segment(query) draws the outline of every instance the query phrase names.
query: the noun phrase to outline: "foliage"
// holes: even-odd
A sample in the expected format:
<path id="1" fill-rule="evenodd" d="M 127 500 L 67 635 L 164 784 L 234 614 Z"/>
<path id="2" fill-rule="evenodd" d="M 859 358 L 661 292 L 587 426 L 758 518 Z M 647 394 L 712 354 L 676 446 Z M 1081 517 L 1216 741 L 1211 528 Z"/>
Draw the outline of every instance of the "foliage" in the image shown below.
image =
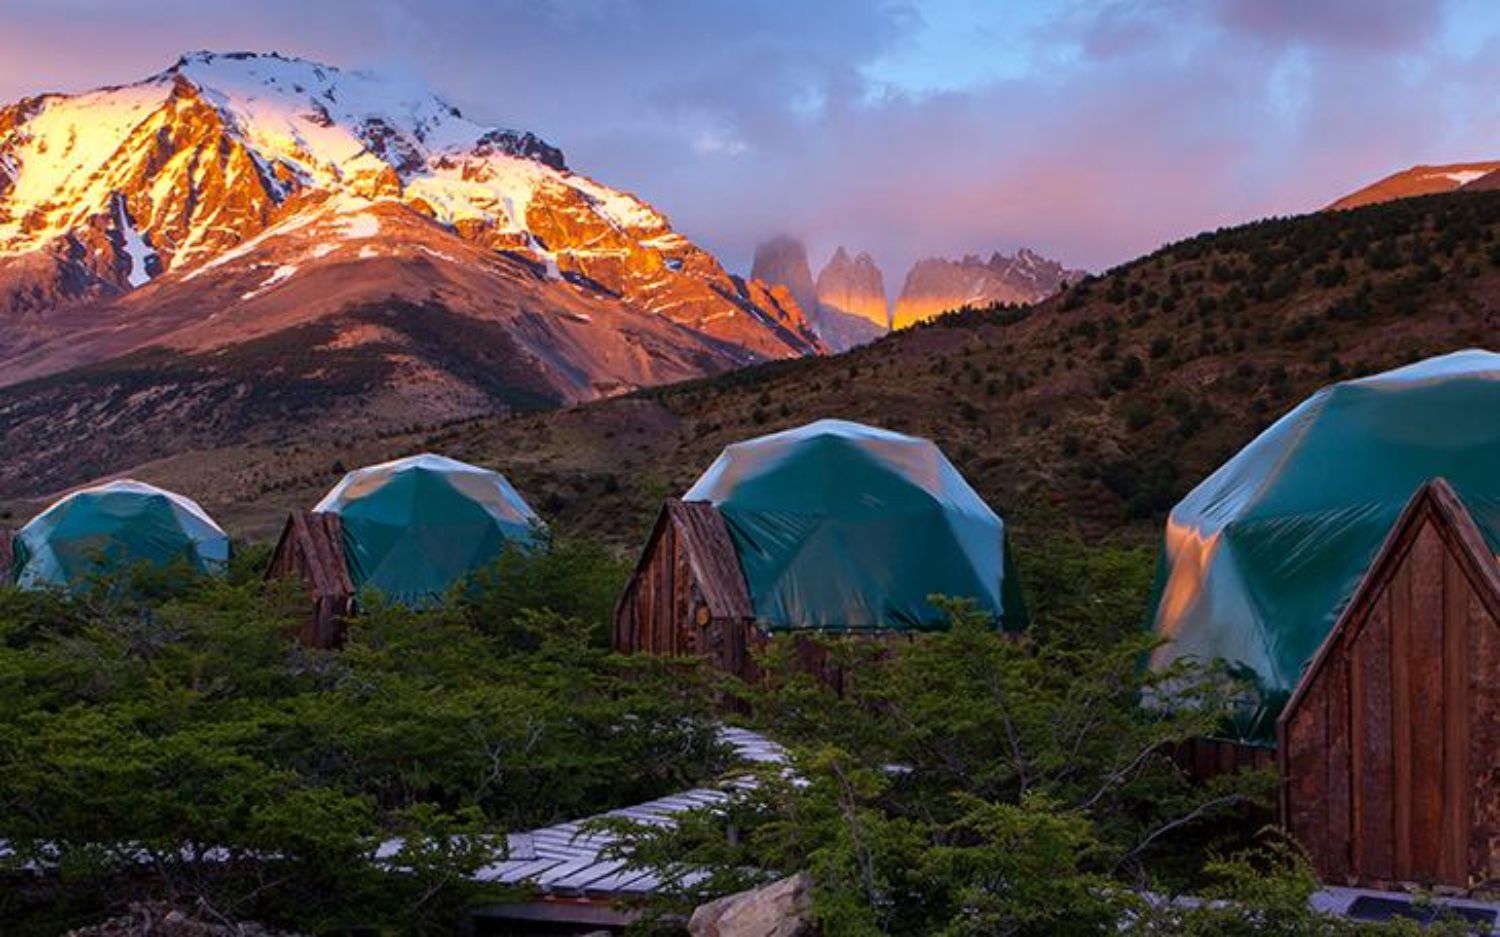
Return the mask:
<path id="1" fill-rule="evenodd" d="M 1044 600 L 1038 610 L 1053 628 L 1018 639 L 992 633 L 970 608 L 952 604 L 953 631 L 882 649 L 868 642 L 831 641 L 828 650 L 842 666 L 842 696 L 799 671 L 790 639 L 775 641 L 763 662 L 775 677 L 766 689 L 746 688 L 761 722 L 790 744 L 790 766 L 762 769 L 756 787 L 667 831 L 614 820 L 608 826 L 623 835 L 616 851 L 634 865 L 653 869 L 674 884 L 661 911 L 807 869 L 815 881 L 814 912 L 826 934 L 942 934 L 1169 933 L 1355 934 L 1362 926 L 1317 915 L 1306 901 L 1316 884 L 1302 855 L 1281 841 L 1253 842 L 1251 833 L 1266 817 L 1273 778 L 1255 771 L 1194 786 L 1166 756 L 1171 744 L 1209 732 L 1243 689 L 1219 672 L 1182 667 L 1160 675 L 1137 666 L 1150 641 L 1120 629 L 1112 642 L 1101 640 L 1108 629 L 1071 627 L 1076 607 L 1049 608 Z M 1182 893 L 1206 893 L 1217 902 L 1172 900 Z"/>
<path id="2" fill-rule="evenodd" d="M 560 537 L 544 528 L 537 533 L 538 542 L 527 548 L 509 546 L 493 566 L 478 571 L 456 597 L 466 616 L 482 629 L 512 626 L 526 609 L 544 609 L 586 623 L 590 642 L 601 647 L 608 644 L 608 628 L 614 606 L 629 572 L 627 564 L 597 541 L 574 537 Z M 519 634 L 496 635 L 512 643 L 520 638 Z"/>
<path id="3" fill-rule="evenodd" d="M 1085 542 L 1056 511 L 1032 511 L 1017 524 L 1014 553 L 1020 579 L 1031 602 L 1032 633 L 1048 637 L 1061 635 L 1079 644 L 1108 644 L 1136 633 L 1147 620 L 1157 560 L 1155 547 L 1109 542 Z"/>
<path id="4" fill-rule="evenodd" d="M 352 625 L 342 652 L 309 651 L 292 642 L 306 603 L 296 585 L 268 584 L 238 568 L 219 580 L 140 570 L 75 594 L 0 589 L 0 833 L 15 851 L 2 861 L 13 871 L 34 863 L 52 872 L 0 887 L 0 914 L 10 930 L 56 931 L 143 897 L 204 904 L 216 913 L 314 932 L 372 927 L 403 931 L 449 930 L 460 907 L 484 895 L 467 874 L 503 855 L 503 833 L 645 799 L 688 785 L 716 767 L 719 758 L 701 680 L 688 665 L 615 657 L 597 646 L 602 594 L 619 571 L 612 558 L 582 545 L 550 544 L 524 560 L 512 558 L 440 607 L 419 612 L 373 602 Z"/>

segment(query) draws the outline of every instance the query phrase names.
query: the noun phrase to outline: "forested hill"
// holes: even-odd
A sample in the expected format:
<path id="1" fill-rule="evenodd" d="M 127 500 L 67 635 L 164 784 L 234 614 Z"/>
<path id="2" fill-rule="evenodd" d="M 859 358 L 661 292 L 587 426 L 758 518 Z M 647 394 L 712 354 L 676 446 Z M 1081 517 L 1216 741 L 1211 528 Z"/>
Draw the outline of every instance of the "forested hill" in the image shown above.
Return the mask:
<path id="1" fill-rule="evenodd" d="M 934 438 L 990 501 L 1022 525 L 1071 523 L 1090 536 L 1108 533 L 1145 537 L 1174 500 L 1261 429 L 1323 384 L 1467 347 L 1497 345 L 1500 329 L 1500 192 L 1410 199 L 1343 212 L 1262 221 L 1182 241 L 1075 286 L 1041 306 L 963 311 L 837 357 L 780 363 L 562 411 L 506 420 L 480 420 L 358 443 L 336 451 L 306 445 L 175 460 L 148 467 L 146 475 L 197 493 L 241 529 L 265 534 L 287 505 L 311 503 L 344 466 L 399 452 L 430 449 L 503 469 L 541 513 L 569 529 L 600 533 L 621 546 L 636 542 L 661 496 L 681 493 L 726 443 L 832 415 Z"/>

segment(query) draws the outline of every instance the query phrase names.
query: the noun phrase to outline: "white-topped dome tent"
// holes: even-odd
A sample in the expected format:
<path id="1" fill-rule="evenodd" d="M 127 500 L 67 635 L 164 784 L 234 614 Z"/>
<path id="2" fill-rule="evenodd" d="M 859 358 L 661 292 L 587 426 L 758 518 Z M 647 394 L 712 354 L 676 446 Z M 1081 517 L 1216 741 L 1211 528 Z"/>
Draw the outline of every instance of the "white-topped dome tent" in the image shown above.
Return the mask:
<path id="1" fill-rule="evenodd" d="M 1323 388 L 1285 415 L 1195 488 L 1172 510 L 1167 523 L 1153 626 L 1167 641 L 1152 658 L 1159 666 L 1181 657 L 1224 660 L 1255 678 L 1265 705 L 1240 731 L 1260 740 L 1269 740 L 1276 715 L 1331 629 L 1406 504 L 1429 482 L 1442 477 L 1456 492 L 1495 552 L 1500 552 L 1500 354 L 1469 349 Z"/>
<path id="2" fill-rule="evenodd" d="M 14 535 L 12 579 L 25 588 L 83 588 L 100 576 L 122 571 L 143 564 L 165 567 L 179 562 L 204 575 L 221 572 L 229 562 L 230 540 L 222 528 L 191 498 L 133 479 L 121 479 L 73 491 L 46 508 Z"/>
<path id="3" fill-rule="evenodd" d="M 304 633 L 304 640 L 324 646 L 337 641 L 333 619 L 353 612 L 353 595 L 367 589 L 410 607 L 423 607 L 437 601 L 466 576 L 495 561 L 508 546 L 529 546 L 545 525 L 505 477 L 498 472 L 439 455 L 426 453 L 352 470 L 307 513 L 291 517 L 267 574 L 276 578 L 295 575 L 307 581 L 319 605 L 313 634 Z"/>
<path id="4" fill-rule="evenodd" d="M 949 618 L 931 599 L 937 595 L 970 601 L 999 628 L 1023 628 L 1026 615 L 1011 564 L 1005 524 L 931 441 L 844 420 L 822 421 L 730 445 L 679 500 L 669 498 L 617 609 L 614 640 L 617 650 L 667 654 L 707 652 L 730 672 L 748 673 L 750 648 L 773 632 L 887 636 L 945 629 Z"/>

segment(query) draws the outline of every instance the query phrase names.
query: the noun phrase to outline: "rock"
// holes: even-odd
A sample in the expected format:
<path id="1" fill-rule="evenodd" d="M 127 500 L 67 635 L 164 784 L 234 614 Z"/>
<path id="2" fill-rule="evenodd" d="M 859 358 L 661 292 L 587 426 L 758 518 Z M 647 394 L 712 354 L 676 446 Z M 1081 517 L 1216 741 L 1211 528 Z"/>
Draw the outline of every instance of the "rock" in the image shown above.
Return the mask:
<path id="1" fill-rule="evenodd" d="M 908 273 L 893 313 L 893 328 L 902 328 L 964 306 L 982 306 L 994 303 L 1033 304 L 1056 292 L 1064 283 L 1075 282 L 1084 275 L 1082 271 L 1067 269 L 1060 263 L 1023 248 L 1013 257 L 995 252 L 987 261 L 971 254 L 957 261 L 941 258 L 930 258 L 917 262 Z"/>
<path id="2" fill-rule="evenodd" d="M 824 319 L 845 320 L 851 317 L 867 325 L 866 331 L 875 337 L 889 329 L 890 323 L 888 305 L 882 273 L 870 255 L 862 252 L 853 258 L 840 246 L 818 275 L 816 287 L 819 316 Z"/>
<path id="3" fill-rule="evenodd" d="M 804 872 L 759 888 L 723 897 L 699 906 L 691 916 L 688 928 L 692 937 L 809 937 L 817 931 L 811 917 L 812 881 Z"/>
<path id="4" fill-rule="evenodd" d="M 751 275 L 752 279 L 785 287 L 805 314 L 813 317 L 817 304 L 817 298 L 805 247 L 799 240 L 787 236 L 780 236 L 758 244 L 755 251 Z"/>
<path id="5" fill-rule="evenodd" d="M 714 257 L 672 229 L 665 216 L 631 194 L 566 170 L 564 154 L 530 132 L 485 127 L 468 121 L 440 98 L 403 82 L 276 55 L 193 53 L 167 71 L 131 84 L 72 95 L 47 95 L 0 108 L 0 384 L 13 383 L 10 356 L 51 340 L 67 346 L 71 320 L 42 315 L 66 306 L 91 308 L 75 321 L 92 327 L 107 307 L 152 281 L 170 281 L 174 290 L 193 289 L 200 327 L 226 343 L 245 339 L 240 314 L 208 324 L 215 311 L 252 288 L 213 289 L 223 274 L 254 276 L 268 243 L 306 238 L 319 218 L 341 212 L 354 226 L 276 261 L 305 275 L 320 257 L 326 264 L 376 260 L 421 247 L 396 241 L 396 225 L 361 234 L 357 214 L 398 205 L 424 220 L 422 239 L 450 241 L 425 255 L 494 273 L 498 258 L 468 252 L 461 240 L 492 251 L 516 252 L 558 281 L 563 273 L 625 315 L 620 322 L 644 315 L 683 327 L 682 345 L 706 339 L 722 353 L 697 356 L 699 377 L 733 365 L 823 352 L 805 308 L 758 308 Z M 529 317 L 514 333 L 542 368 L 584 375 L 602 361 L 645 360 L 654 353 L 628 337 L 624 352 L 593 348 L 577 335 L 557 345 L 531 331 L 543 312 L 569 303 L 557 295 L 533 303 L 526 290 L 489 287 L 480 301 L 487 316 L 498 306 L 525 305 Z M 156 347 L 164 336 L 133 338 L 134 324 L 93 350 L 52 356 L 51 371 L 126 353 L 142 341 Z M 389 290 L 354 291 L 338 305 L 386 301 Z M 638 383 L 612 373 L 603 382 L 616 388 Z M 163 287 L 155 282 L 148 304 L 153 318 Z M 418 301 L 442 291 L 419 284 Z M 338 251 L 347 240 L 374 242 Z M 553 293 L 578 294 L 571 285 Z"/>

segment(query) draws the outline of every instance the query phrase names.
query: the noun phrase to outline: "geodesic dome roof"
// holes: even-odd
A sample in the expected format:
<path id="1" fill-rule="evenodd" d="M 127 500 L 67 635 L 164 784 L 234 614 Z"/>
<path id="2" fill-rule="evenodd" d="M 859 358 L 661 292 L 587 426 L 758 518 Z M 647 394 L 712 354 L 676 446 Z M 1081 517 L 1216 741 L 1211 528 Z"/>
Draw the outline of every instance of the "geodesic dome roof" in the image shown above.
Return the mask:
<path id="1" fill-rule="evenodd" d="M 496 559 L 508 543 L 531 544 L 542 522 L 502 474 L 442 456 L 423 454 L 350 471 L 315 507 L 313 511 L 340 515 L 349 571 L 356 588 L 371 587 L 406 605 L 429 604 L 462 578 Z"/>
<path id="2" fill-rule="evenodd" d="M 738 555 L 758 621 L 771 630 L 815 629 L 832 631 L 927 630 L 945 627 L 947 617 L 928 600 L 934 594 L 969 599 L 1010 628 L 1025 621 L 1015 577 L 1009 571 L 1005 525 L 932 442 L 848 421 L 822 420 L 811 424 L 728 446 L 684 496 L 685 501 L 709 501 L 721 511 Z"/>
<path id="3" fill-rule="evenodd" d="M 1270 716 L 1299 680 L 1408 500 L 1431 477 L 1446 477 L 1468 508 L 1493 549 L 1500 550 L 1500 355 L 1475 349 L 1437 357 L 1384 373 L 1323 388 L 1279 420 L 1189 493 L 1171 512 L 1167 526 L 1153 627 L 1171 641 L 1153 655 L 1158 666 L 1183 656 L 1226 660 L 1251 672 L 1271 699 Z"/>
<path id="4" fill-rule="evenodd" d="M 191 499 L 139 481 L 123 479 L 74 491 L 55 502 L 16 533 L 14 579 L 23 587 L 57 586 L 75 588 L 86 584 L 91 576 L 146 563 L 164 566 L 180 560 L 205 573 L 219 570 L 229 559 L 229 539 L 223 530 Z"/>

